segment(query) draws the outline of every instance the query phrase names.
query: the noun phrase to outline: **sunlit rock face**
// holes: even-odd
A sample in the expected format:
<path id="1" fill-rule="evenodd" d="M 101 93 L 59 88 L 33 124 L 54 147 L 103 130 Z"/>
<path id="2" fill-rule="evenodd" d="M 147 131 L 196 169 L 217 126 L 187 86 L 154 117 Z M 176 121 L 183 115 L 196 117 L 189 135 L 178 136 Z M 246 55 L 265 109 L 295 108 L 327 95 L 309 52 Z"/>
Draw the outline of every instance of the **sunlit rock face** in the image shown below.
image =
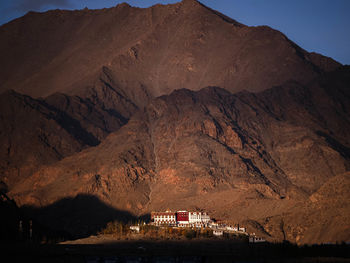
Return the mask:
<path id="1" fill-rule="evenodd" d="M 243 90 L 260 91 L 290 80 L 306 83 L 322 72 L 336 69 L 340 64 L 329 58 L 303 50 L 281 33 L 266 26 L 249 27 L 242 24 L 202 5 L 196 1 L 185 1 L 172 5 L 157 5 L 146 9 L 136 8 L 123 4 L 110 9 L 69 11 L 57 10 L 41 13 L 30 12 L 26 15 L 0 27 L 0 90 L 11 89 L 33 96 L 47 96 L 59 91 L 75 95 L 86 87 L 91 87 L 100 77 L 100 72 L 109 69 L 109 80 L 113 80 L 113 87 L 117 86 L 136 101 L 143 99 L 140 95 L 145 89 L 153 96 L 169 94 L 175 89 L 199 90 L 207 86 L 216 86 L 235 92 Z"/>

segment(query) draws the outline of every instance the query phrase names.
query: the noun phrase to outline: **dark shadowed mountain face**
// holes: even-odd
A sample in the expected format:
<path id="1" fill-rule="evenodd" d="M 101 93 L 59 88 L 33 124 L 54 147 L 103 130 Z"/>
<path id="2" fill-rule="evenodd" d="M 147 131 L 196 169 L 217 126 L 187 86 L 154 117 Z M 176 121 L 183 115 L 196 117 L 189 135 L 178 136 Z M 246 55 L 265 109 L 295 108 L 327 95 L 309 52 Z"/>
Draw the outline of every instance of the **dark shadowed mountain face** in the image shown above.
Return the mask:
<path id="1" fill-rule="evenodd" d="M 350 69 L 324 56 L 304 51 L 279 32 L 267 27 L 247 27 L 193 0 L 185 0 L 177 4 L 140 9 L 121 4 L 114 8 L 99 10 L 33 12 L 0 27 L 0 90 L 12 89 L 0 94 L 0 183 L 9 190 L 8 195 L 20 205 L 30 205 L 48 208 L 34 211 L 38 218 L 48 222 L 55 218 L 60 222 L 59 227 L 79 235 L 76 225 L 65 219 L 65 208 L 55 212 L 64 199 L 64 206 L 79 205 L 75 197 L 82 195 L 87 196 L 112 213 L 110 217 L 103 217 L 102 223 L 118 214 L 112 211 L 121 211 L 130 217 L 148 214 L 151 210 L 182 209 L 206 210 L 216 217 L 246 224 L 250 230 L 273 240 L 287 239 L 294 242 L 305 243 L 350 240 L 349 224 L 350 220 L 349 187 L 350 151 Z M 80 220 L 85 214 L 81 208 L 75 216 Z M 89 230 L 88 220 L 83 225 Z M 331 226 L 324 232 L 324 225 Z"/>
<path id="2" fill-rule="evenodd" d="M 92 88 L 84 99 L 78 96 L 70 96 L 60 93 L 56 93 L 44 99 L 36 99 L 11 91 L 6 92 L 0 95 L 0 123 L 1 127 L 0 136 L 1 149 L 0 156 L 0 179 L 10 186 L 15 182 L 23 179 L 29 175 L 41 165 L 50 164 L 79 151 L 87 147 L 98 145 L 109 133 L 117 130 L 126 123 L 131 116 L 138 108 L 131 100 L 110 86 L 104 84 Z"/>
<path id="3" fill-rule="evenodd" d="M 120 88 L 136 95 L 144 90 L 154 96 L 169 94 L 175 89 L 186 88 L 192 90 L 198 90 L 207 86 L 218 86 L 233 92 L 244 90 L 260 91 L 292 79 L 304 84 L 322 72 L 336 69 L 340 65 L 333 60 L 314 53 L 310 54 L 299 47 L 281 33 L 266 26 L 256 27 L 248 27 L 202 5 L 194 0 L 188 0 L 172 5 L 158 5 L 145 9 L 131 7 L 125 3 L 109 9 L 70 11 L 55 10 L 42 13 L 31 12 L 24 16 L 0 27 L 0 90 L 11 89 L 33 96 L 45 96 L 60 92 L 76 95 L 82 88 L 89 86 L 96 80 L 103 67 L 109 68 L 113 79 Z"/>

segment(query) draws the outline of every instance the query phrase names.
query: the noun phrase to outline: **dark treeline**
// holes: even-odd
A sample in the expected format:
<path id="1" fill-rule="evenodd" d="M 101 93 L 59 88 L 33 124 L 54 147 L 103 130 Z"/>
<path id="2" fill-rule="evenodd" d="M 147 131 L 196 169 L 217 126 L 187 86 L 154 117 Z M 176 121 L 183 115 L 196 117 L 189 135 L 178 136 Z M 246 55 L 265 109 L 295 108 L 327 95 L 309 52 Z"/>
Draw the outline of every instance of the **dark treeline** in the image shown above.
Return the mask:
<path id="1" fill-rule="evenodd" d="M 171 227 L 166 225 L 160 226 L 156 226 L 147 224 L 141 220 L 135 222 L 129 221 L 131 222 L 126 223 L 119 221 L 114 221 L 107 223 L 106 227 L 102 229 L 98 234 L 105 235 L 113 235 L 117 239 L 129 239 L 127 238 L 139 239 L 163 240 L 186 239 L 190 240 L 193 239 L 201 239 L 205 238 L 216 239 L 229 239 L 247 243 L 248 241 L 248 236 L 244 234 L 236 233 L 224 233 L 223 236 L 218 237 L 213 234 L 213 230 L 209 228 L 203 228 L 189 227 L 185 228 Z M 133 225 L 139 227 L 139 231 L 136 231 L 129 228 Z"/>
<path id="2" fill-rule="evenodd" d="M 40 223 L 29 215 L 22 209 L 18 207 L 15 201 L 7 196 L 3 189 L 0 193 L 0 243 L 51 243 L 53 244 L 65 240 L 73 238 L 69 233 L 61 230 L 55 230 Z"/>

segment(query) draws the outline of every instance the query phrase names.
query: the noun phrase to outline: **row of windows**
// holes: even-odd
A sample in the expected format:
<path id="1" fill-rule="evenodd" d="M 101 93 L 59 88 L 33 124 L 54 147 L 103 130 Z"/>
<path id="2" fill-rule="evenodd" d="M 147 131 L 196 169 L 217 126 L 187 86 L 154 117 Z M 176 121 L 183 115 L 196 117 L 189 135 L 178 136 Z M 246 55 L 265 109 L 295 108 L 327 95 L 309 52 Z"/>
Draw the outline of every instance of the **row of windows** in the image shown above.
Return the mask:
<path id="1" fill-rule="evenodd" d="M 175 218 L 154 218 L 154 221 L 175 221 Z M 199 222 L 199 220 L 195 223 L 203 223 L 211 221 L 209 220 L 200 220 Z M 180 221 L 191 222 L 191 220 L 179 220 L 180 223 Z"/>

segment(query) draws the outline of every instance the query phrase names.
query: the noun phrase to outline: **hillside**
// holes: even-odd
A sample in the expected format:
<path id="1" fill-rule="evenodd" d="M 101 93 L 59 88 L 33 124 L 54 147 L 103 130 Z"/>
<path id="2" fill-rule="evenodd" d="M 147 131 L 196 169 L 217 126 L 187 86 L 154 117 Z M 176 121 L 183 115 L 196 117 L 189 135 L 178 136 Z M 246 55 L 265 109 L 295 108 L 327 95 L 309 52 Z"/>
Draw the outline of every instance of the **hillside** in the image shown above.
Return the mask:
<path id="1" fill-rule="evenodd" d="M 296 217 L 290 217 L 290 213 L 301 213 L 310 220 L 316 220 L 317 211 L 321 212 L 324 203 L 312 203 L 317 193 L 324 197 L 325 186 L 331 181 L 335 188 L 338 181 L 334 179 L 348 171 L 350 158 L 349 135 L 346 131 L 350 128 L 349 111 L 349 68 L 344 68 L 319 78 L 306 87 L 294 82 L 258 93 L 244 92 L 233 94 L 221 88 L 209 87 L 196 92 L 183 89 L 155 99 L 143 110 L 138 111 L 125 126 L 110 135 L 96 147 L 91 147 L 61 161 L 40 169 L 22 183 L 15 186 L 11 193 L 19 203 L 45 206 L 66 197 L 73 197 L 82 193 L 94 195 L 119 210 L 126 210 L 136 215 L 143 215 L 153 210 L 172 209 L 204 209 L 217 217 L 239 222 L 248 219 L 265 226 L 265 231 L 274 238 L 282 239 L 280 224 L 281 220 L 290 226 L 285 231 L 289 240 L 300 242 L 313 242 L 323 230 L 323 225 L 313 225 L 314 230 L 303 237 L 308 228 L 299 230 L 298 237 L 287 231 L 294 231 Z M 321 217 L 326 223 L 335 214 L 339 214 L 341 224 L 335 225 L 345 238 L 349 237 L 347 222 L 349 203 L 345 198 L 339 206 L 333 206 L 335 213 L 325 214 Z M 327 197 L 336 202 L 342 200 L 342 196 L 328 190 Z M 337 234 L 323 235 L 322 241 L 339 241 Z"/>
<path id="2" fill-rule="evenodd" d="M 137 99 L 139 93 L 144 91 L 153 96 L 169 94 L 174 90 L 184 88 L 192 90 L 199 90 L 207 86 L 217 86 L 235 92 L 243 90 L 260 91 L 292 79 L 302 83 L 308 82 L 323 71 L 330 71 L 341 65 L 329 58 L 303 50 L 281 33 L 266 26 L 249 27 L 206 7 L 194 0 L 185 0 L 173 5 L 158 5 L 144 9 L 132 7 L 125 3 L 109 9 L 68 11 L 56 10 L 40 13 L 31 12 L 0 27 L 0 91 L 11 89 L 34 97 L 51 95 L 57 91 L 74 95 L 91 87 L 105 67 L 111 71 L 110 76 L 117 86 Z"/>
<path id="3" fill-rule="evenodd" d="M 56 93 L 44 99 L 36 99 L 18 93 L 14 91 L 7 91 L 0 95 L 0 123 L 1 127 L 0 136 L 0 180 L 4 181 L 10 188 L 13 183 L 25 178 L 37 169 L 39 165 L 50 164 L 90 146 L 96 146 L 111 132 L 117 130 L 124 125 L 138 108 L 127 96 L 108 86 L 103 86 L 98 89 L 92 89 L 88 95 L 84 98 L 77 96 L 70 96 L 60 93 Z"/>

